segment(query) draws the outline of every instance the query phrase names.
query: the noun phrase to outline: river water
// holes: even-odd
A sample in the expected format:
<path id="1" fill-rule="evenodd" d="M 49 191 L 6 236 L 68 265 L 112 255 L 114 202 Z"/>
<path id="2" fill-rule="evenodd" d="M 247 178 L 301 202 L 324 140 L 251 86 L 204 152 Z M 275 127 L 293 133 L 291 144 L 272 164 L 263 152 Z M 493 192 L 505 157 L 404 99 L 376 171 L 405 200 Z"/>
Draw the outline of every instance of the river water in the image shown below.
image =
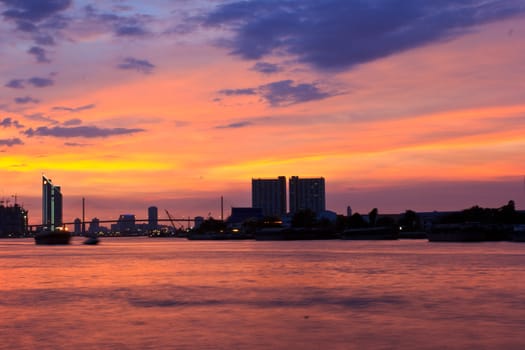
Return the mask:
<path id="1" fill-rule="evenodd" d="M 525 349 L 525 243 L 430 243 L 424 240 L 376 241 L 300 241 L 278 242 L 234 241 L 190 241 L 177 239 L 125 238 L 103 238 L 99 246 L 84 246 L 77 237 L 70 246 L 37 246 L 29 239 L 0 239 L 0 349 L 408 349 Z"/>

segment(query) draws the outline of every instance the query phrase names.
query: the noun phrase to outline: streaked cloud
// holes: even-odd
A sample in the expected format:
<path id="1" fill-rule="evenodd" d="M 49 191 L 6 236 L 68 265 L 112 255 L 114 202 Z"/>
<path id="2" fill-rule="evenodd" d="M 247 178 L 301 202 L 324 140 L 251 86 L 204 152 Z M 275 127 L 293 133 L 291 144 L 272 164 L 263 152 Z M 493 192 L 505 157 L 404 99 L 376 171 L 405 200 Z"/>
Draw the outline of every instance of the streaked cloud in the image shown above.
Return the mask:
<path id="1" fill-rule="evenodd" d="M 220 90 L 219 93 L 220 94 L 227 96 L 231 96 L 248 95 L 256 95 L 257 93 L 256 89 L 250 88 L 246 88 L 242 89 L 228 89 Z"/>
<path id="2" fill-rule="evenodd" d="M 240 121 L 242 122 L 237 122 L 225 125 L 218 126 L 215 128 L 220 129 L 229 129 L 227 128 L 236 129 L 241 128 L 253 125 L 253 123 L 249 121 Z"/>
<path id="3" fill-rule="evenodd" d="M 40 113 L 33 113 L 35 114 L 26 115 L 25 118 L 35 121 L 41 122 L 45 122 L 51 124 L 58 124 L 59 122 L 55 119 L 49 116 L 45 116 L 44 114 Z"/>
<path id="4" fill-rule="evenodd" d="M 58 111 L 65 111 L 74 113 L 78 112 L 95 108 L 96 105 L 94 104 L 90 104 L 77 107 L 76 107 L 56 106 L 52 108 L 53 110 Z"/>
<path id="5" fill-rule="evenodd" d="M 155 66 L 147 60 L 139 59 L 131 57 L 127 57 L 119 64 L 116 66 L 120 69 L 127 70 L 133 70 L 142 73 L 146 74 L 150 74 L 153 70 Z"/>
<path id="6" fill-rule="evenodd" d="M 76 137 L 91 138 L 104 138 L 119 135 L 128 135 L 146 131 L 145 129 L 135 128 L 102 128 L 95 126 L 85 126 L 65 127 L 59 126 L 51 127 L 37 127 L 36 129 L 30 128 L 23 132 L 27 137 L 42 136 L 46 136 L 60 138 L 72 138 Z"/>
<path id="7" fill-rule="evenodd" d="M 69 142 L 65 142 L 64 145 L 70 147 L 86 147 L 92 145 L 90 144 L 85 143 Z"/>

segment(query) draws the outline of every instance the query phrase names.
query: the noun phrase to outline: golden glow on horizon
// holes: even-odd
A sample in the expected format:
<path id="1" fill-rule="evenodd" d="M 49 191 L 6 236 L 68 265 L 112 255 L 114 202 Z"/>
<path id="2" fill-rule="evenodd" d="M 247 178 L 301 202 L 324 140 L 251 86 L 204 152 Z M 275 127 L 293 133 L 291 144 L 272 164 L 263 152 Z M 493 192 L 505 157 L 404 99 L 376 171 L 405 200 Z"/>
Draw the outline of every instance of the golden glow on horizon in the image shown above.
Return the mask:
<path id="1" fill-rule="evenodd" d="M 120 159 L 116 158 L 111 158 L 104 161 L 95 158 L 87 159 L 76 159 L 77 155 L 73 154 L 60 154 L 34 159 L 30 157 L 2 157 L 0 160 L 0 166 L 6 169 L 15 170 L 18 172 L 31 172 L 40 171 L 43 169 L 48 169 L 54 172 L 77 172 L 100 173 L 106 173 L 113 174 L 117 171 L 151 172 L 153 170 L 164 170 L 169 168 L 167 163 L 149 161 L 142 159 L 124 158 Z"/>

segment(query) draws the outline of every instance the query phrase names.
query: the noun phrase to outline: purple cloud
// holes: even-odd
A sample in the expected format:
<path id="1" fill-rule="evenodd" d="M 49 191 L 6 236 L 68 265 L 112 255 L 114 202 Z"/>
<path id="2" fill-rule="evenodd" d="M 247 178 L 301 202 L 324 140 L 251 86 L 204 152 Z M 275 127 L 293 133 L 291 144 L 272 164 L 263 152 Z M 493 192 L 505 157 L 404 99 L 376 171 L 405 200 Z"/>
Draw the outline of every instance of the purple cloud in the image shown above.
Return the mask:
<path id="1" fill-rule="evenodd" d="M 151 21 L 151 16 L 147 15 L 137 14 L 127 16 L 117 15 L 116 13 L 123 12 L 122 8 L 130 9 L 129 7 L 123 6 L 116 6 L 116 12 L 108 13 L 101 13 L 92 5 L 86 5 L 84 9 L 86 16 L 89 20 L 93 21 L 99 25 L 111 28 L 116 36 L 131 37 L 139 37 L 147 35 L 149 33 L 146 28 L 146 24 Z"/>
<path id="2" fill-rule="evenodd" d="M 41 34 L 41 33 L 34 36 L 34 40 L 37 45 L 51 46 L 55 45 L 55 40 L 51 35 L 47 34 Z"/>
<path id="3" fill-rule="evenodd" d="M 294 80 L 283 80 L 259 86 L 258 88 L 227 89 L 218 91 L 218 93 L 227 96 L 252 95 L 258 95 L 271 105 L 273 107 L 279 107 L 323 99 L 340 94 L 340 92 L 329 92 L 321 90 L 316 83 L 306 83 L 294 84 Z M 216 99 L 216 101 L 220 101 L 220 99 Z"/>
<path id="4" fill-rule="evenodd" d="M 132 57 L 129 57 L 124 59 L 122 63 L 118 64 L 117 68 L 125 70 L 134 70 L 138 72 L 146 74 L 150 74 L 155 67 L 156 66 L 146 60 L 137 59 Z"/>
<path id="5" fill-rule="evenodd" d="M 8 139 L 0 139 L 0 146 L 4 146 L 11 147 L 17 145 L 22 145 L 24 144 L 21 139 L 17 138 L 12 138 Z"/>
<path id="6" fill-rule="evenodd" d="M 373 1 L 351 0 L 265 0 L 248 0 L 230 2 L 221 4 L 206 17 L 205 25 L 212 27 L 229 28 L 234 36 L 230 39 L 221 40 L 221 44 L 229 48 L 231 53 L 250 60 L 257 60 L 278 53 L 284 53 L 295 57 L 305 63 L 322 70 L 342 70 L 401 52 L 462 35 L 483 24 L 523 15 L 525 8 L 522 0 L 501 0 L 497 1 L 475 0 L 449 0 L 431 1 L 409 0 L 381 0 Z"/>
<path id="7" fill-rule="evenodd" d="M 22 79 L 14 79 L 5 84 L 5 88 L 6 87 L 17 89 L 23 89 L 24 87 L 24 80 Z"/>
<path id="8" fill-rule="evenodd" d="M 39 77 L 33 77 L 31 78 L 26 80 L 22 79 L 13 79 L 4 85 L 7 87 L 17 89 L 21 89 L 25 88 L 25 84 L 27 83 L 35 87 L 42 88 L 46 87 L 51 86 L 55 83 L 52 79 Z"/>
<path id="9" fill-rule="evenodd" d="M 48 57 L 47 59 L 47 54 L 46 50 L 42 49 L 43 48 L 36 46 L 32 46 L 27 52 L 35 57 L 38 63 L 50 63 L 51 61 Z"/>
<path id="10" fill-rule="evenodd" d="M 142 36 L 147 34 L 147 32 L 142 26 L 138 25 L 124 25 L 120 26 L 115 27 L 115 33 L 119 36 Z"/>
<path id="11" fill-rule="evenodd" d="M 41 88 L 51 86 L 55 83 L 54 82 L 52 79 L 46 78 L 37 77 L 33 77 L 29 79 L 28 78 L 27 82 L 35 87 Z"/>
<path id="12" fill-rule="evenodd" d="M 9 19 L 33 21 L 40 21 L 56 14 L 68 8 L 72 2 L 71 0 L 44 0 L 46 1 L 38 0 L 0 0 L 7 8 L 7 10 L 3 12 L 3 16 Z"/>
<path id="13" fill-rule="evenodd" d="M 18 20 L 16 21 L 17 27 L 17 29 L 23 32 L 27 32 L 31 33 L 34 32 L 38 32 L 38 27 L 33 23 L 29 21 L 23 20 Z"/>
<path id="14" fill-rule="evenodd" d="M 15 103 L 20 104 L 24 104 L 33 103 L 35 104 L 41 102 L 37 99 L 35 99 L 29 96 L 24 96 L 26 97 L 18 97 L 14 99 Z"/>
<path id="15" fill-rule="evenodd" d="M 266 62 L 257 62 L 252 68 L 253 71 L 256 71 L 265 74 L 271 74 L 280 72 L 282 69 L 279 65 Z"/>
<path id="16" fill-rule="evenodd" d="M 17 120 L 13 120 L 12 118 L 8 117 L 0 121 L 0 126 L 4 128 L 8 128 L 12 127 L 19 128 L 23 128 L 24 126 L 20 124 Z"/>
<path id="17" fill-rule="evenodd" d="M 55 41 L 54 37 L 61 29 L 65 28 L 72 19 L 64 16 L 61 13 L 71 7 L 72 0 L 0 0 L 0 4 L 3 4 L 5 9 L 1 14 L 5 20 L 14 22 L 18 30 L 27 33 L 31 33 L 34 41 L 38 45 L 54 45 Z M 34 51 L 29 53 L 35 55 L 37 62 L 42 63 L 50 62 L 45 53 L 32 50 Z"/>
<path id="18" fill-rule="evenodd" d="M 318 100 L 324 99 L 333 95 L 329 93 L 321 91 L 315 84 L 308 84 L 304 83 L 293 85 L 293 80 L 284 80 L 264 85 L 259 87 L 260 95 L 272 106 L 284 106 Z"/>

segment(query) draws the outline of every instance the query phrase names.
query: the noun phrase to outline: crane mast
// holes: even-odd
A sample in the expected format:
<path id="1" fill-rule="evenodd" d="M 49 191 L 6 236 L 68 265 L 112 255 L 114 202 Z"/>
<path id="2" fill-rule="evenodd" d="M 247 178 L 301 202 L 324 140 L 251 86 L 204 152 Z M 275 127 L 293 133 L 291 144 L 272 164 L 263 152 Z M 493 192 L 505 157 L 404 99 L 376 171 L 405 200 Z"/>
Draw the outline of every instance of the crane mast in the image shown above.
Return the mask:
<path id="1" fill-rule="evenodd" d="M 166 215 L 167 213 L 168 219 L 169 219 L 174 230 L 174 234 L 177 230 L 177 229 L 173 220 L 173 218 L 167 209 L 165 209 Z"/>

